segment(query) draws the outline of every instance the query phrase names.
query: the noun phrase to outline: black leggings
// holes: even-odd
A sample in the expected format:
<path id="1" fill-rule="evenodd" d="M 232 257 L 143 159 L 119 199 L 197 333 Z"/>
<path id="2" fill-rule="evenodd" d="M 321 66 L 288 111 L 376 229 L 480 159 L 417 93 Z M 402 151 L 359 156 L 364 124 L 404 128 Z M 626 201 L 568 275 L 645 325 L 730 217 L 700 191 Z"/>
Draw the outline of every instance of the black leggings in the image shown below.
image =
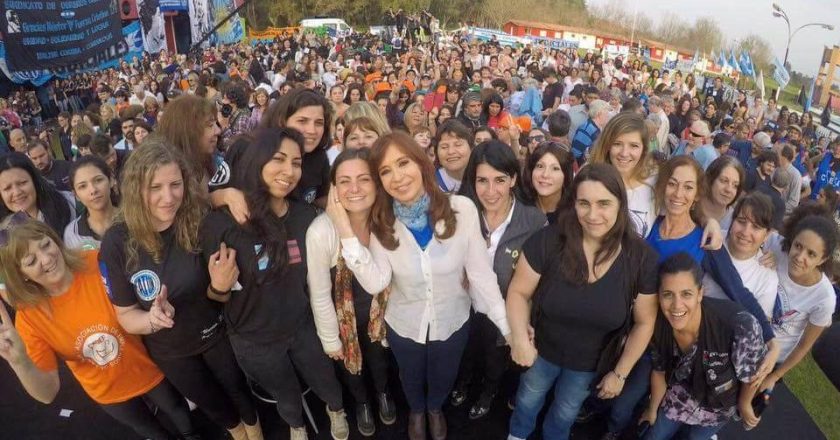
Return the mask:
<path id="1" fill-rule="evenodd" d="M 320 399 L 326 402 L 330 410 L 335 411 L 343 409 L 341 385 L 336 377 L 335 370 L 331 361 L 324 352 L 317 336 L 313 321 L 310 317 L 300 328 L 291 341 L 279 343 L 265 343 L 253 342 L 235 335 L 230 335 L 230 340 L 240 365 L 247 376 L 271 395 L 277 402 L 276 406 L 279 414 L 291 427 L 297 428 L 305 426 L 302 413 L 301 388 L 296 371 Z"/>
<path id="2" fill-rule="evenodd" d="M 484 373 L 482 389 L 487 392 L 495 393 L 498 389 L 501 380 L 508 367 L 509 357 L 509 348 L 498 344 L 501 337 L 497 328 L 485 314 L 475 313 L 470 317 L 471 323 L 469 342 L 466 348 L 461 362 L 458 380 L 459 386 L 469 386 L 479 365 Z"/>
<path id="3" fill-rule="evenodd" d="M 120 403 L 103 405 L 100 406 L 106 413 L 118 421 L 132 428 L 142 437 L 153 440 L 168 440 L 176 438 L 166 430 L 152 413 L 144 401 L 143 396 L 159 407 L 170 419 L 181 434 L 191 434 L 193 430 L 187 403 L 169 382 L 163 380 L 160 384 L 145 394 Z"/>
<path id="4" fill-rule="evenodd" d="M 254 425 L 257 421 L 257 413 L 244 376 L 237 363 L 227 337 L 222 337 L 215 345 L 200 354 L 176 359 L 154 359 L 169 381 L 187 398 L 193 402 L 213 420 L 227 430 L 235 428 L 242 421 L 249 425 Z"/>
<path id="5" fill-rule="evenodd" d="M 357 334 L 362 356 L 362 370 L 360 374 L 352 374 L 345 368 L 343 360 L 336 361 L 340 367 L 342 380 L 347 386 L 357 403 L 369 403 L 367 378 L 371 379 L 376 392 L 381 394 L 387 391 L 389 360 L 389 354 L 386 348 L 379 342 L 371 342 L 367 329 L 369 320 L 367 316 L 361 317 L 357 315 Z"/>

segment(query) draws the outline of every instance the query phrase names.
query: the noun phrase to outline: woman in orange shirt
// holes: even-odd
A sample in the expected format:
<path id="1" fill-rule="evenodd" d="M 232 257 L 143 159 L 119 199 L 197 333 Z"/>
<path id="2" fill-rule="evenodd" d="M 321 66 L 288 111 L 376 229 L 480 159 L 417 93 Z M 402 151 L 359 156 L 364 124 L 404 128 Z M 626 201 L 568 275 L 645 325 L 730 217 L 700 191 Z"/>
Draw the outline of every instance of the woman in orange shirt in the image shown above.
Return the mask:
<path id="1" fill-rule="evenodd" d="M 132 428 L 144 438 L 165 440 L 176 438 L 164 428 L 143 402 L 142 396 L 152 401 L 168 415 L 184 439 L 196 439 L 186 403 L 151 360 L 138 336 L 127 334 L 119 324 L 98 270 L 96 251 L 77 252 L 66 248 L 55 232 L 43 223 L 19 217 L 12 229 L 0 231 L 0 273 L 6 284 L 8 301 L 18 310 L 14 324 L 4 305 L 0 303 L 0 356 L 8 362 L 26 390 L 33 398 L 43 403 L 51 403 L 58 393 L 60 385 L 56 358 L 64 360 L 87 394 L 111 416 Z"/>

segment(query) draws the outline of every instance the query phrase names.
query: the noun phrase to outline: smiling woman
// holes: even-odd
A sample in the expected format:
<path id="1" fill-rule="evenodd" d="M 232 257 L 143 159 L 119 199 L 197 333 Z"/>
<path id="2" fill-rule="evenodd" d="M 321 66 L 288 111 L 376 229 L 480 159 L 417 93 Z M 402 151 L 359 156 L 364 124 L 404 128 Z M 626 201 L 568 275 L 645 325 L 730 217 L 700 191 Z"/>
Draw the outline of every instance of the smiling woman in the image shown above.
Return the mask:
<path id="1" fill-rule="evenodd" d="M 0 195 L 2 199 L 0 206 L 0 226 L 6 226 L 11 215 L 18 212 L 24 212 L 31 218 L 40 220 L 46 223 L 56 231 L 62 231 L 75 215 L 74 210 L 67 197 L 46 181 L 35 168 L 29 158 L 21 153 L 11 153 L 0 159 Z"/>
<path id="2" fill-rule="evenodd" d="M 215 211 L 208 216 L 200 228 L 201 248 L 219 258 L 219 266 L 230 266 L 230 276 L 221 284 L 212 283 L 207 297 L 224 304 L 224 318 L 230 332 L 230 342 L 244 372 L 277 402 L 277 411 L 290 426 L 293 439 L 305 432 L 300 398 L 301 386 L 297 378 L 298 373 L 328 405 L 334 438 L 346 438 L 347 424 L 343 409 L 341 388 L 329 359 L 320 348 L 310 309 L 306 286 L 308 254 L 306 244 L 306 231 L 317 214 L 311 205 L 290 197 L 300 180 L 306 140 L 298 131 L 288 128 L 266 128 L 255 131 L 252 140 L 234 163 L 232 186 L 244 193 L 251 216 L 246 224 L 240 225 L 225 211 Z M 231 292 L 237 284 L 237 292 Z"/>
<path id="3" fill-rule="evenodd" d="M 473 145 L 473 136 L 470 130 L 458 120 L 448 119 L 437 130 L 433 144 L 435 149 L 435 156 L 440 167 L 435 174 L 438 186 L 446 193 L 456 193 L 460 187 L 463 174 L 468 162 Z"/>
<path id="4" fill-rule="evenodd" d="M 8 232 L 7 240 L 0 247 L 0 274 L 10 287 L 7 298 L 18 312 L 13 323 L 4 303 L 0 302 L 0 356 L 8 362 L 28 393 L 43 404 L 52 402 L 59 390 L 58 359 L 63 360 L 87 394 L 114 418 L 133 429 L 143 437 L 159 440 L 170 438 L 170 434 L 153 416 L 144 402 L 146 398 L 161 407 L 185 439 L 194 434 L 186 404 L 149 357 L 139 337 L 129 334 L 121 328 L 102 283 L 97 268 L 95 251 L 78 253 L 65 247 L 55 232 L 42 222 L 28 221 Z"/>
<path id="5" fill-rule="evenodd" d="M 457 195 L 448 196 L 436 185 L 433 166 L 424 152 L 408 134 L 395 132 L 382 136 L 374 145 L 369 162 L 379 188 L 371 217 L 371 251 L 378 267 L 391 271 L 391 294 L 385 314 L 387 337 L 398 363 L 402 385 L 410 407 L 409 424 L 409 438 L 413 440 L 425 439 L 427 415 L 432 439 L 446 439 L 447 427 L 441 408 L 454 383 L 469 331 L 470 306 L 487 316 L 506 338 L 510 332 L 504 310 L 503 301 L 481 233 L 479 216 L 475 206 L 469 199 Z M 465 274 L 470 288 L 465 287 Z"/>
<path id="6" fill-rule="evenodd" d="M 199 227 L 207 211 L 206 202 L 198 188 L 198 180 L 191 177 L 187 161 L 175 147 L 161 137 L 151 136 L 127 160 L 121 185 L 123 202 L 116 220 L 103 237 L 100 256 L 100 268 L 120 324 L 128 333 L 141 335 L 151 357 L 180 392 L 208 413 L 213 420 L 235 434 L 245 430 L 247 425 L 259 431 L 256 413 L 243 376 L 239 370 L 222 324 L 220 305 L 207 299 L 208 291 L 226 282 L 225 276 L 210 261 L 212 257 L 199 252 Z"/>

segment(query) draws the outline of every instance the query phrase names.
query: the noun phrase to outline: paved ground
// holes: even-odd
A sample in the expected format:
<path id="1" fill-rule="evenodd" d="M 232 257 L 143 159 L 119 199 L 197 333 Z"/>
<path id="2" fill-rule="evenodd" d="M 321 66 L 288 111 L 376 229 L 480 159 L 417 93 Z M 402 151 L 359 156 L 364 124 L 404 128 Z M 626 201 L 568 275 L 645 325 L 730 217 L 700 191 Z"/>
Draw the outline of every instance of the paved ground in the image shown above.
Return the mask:
<path id="1" fill-rule="evenodd" d="M 134 433 L 111 419 L 86 397 L 74 379 L 65 371 L 61 372 L 62 390 L 52 405 L 41 405 L 27 396 L 7 365 L 3 364 L 0 368 L 0 439 L 31 440 L 51 439 L 70 440 L 139 440 Z M 796 399 L 783 385 L 774 393 L 774 400 L 760 427 L 746 434 L 739 426 L 733 424 L 721 435 L 720 439 L 771 440 L 816 440 L 825 439 Z M 472 422 L 467 419 L 468 404 L 461 408 L 447 408 L 451 440 L 505 440 L 510 412 L 502 400 L 497 399 L 491 413 L 482 420 Z M 270 405 L 260 404 L 260 414 L 268 440 L 288 439 L 288 429 Z M 406 409 L 400 401 L 400 422 L 390 427 L 379 426 L 375 438 L 385 440 L 407 439 L 405 428 Z M 314 439 L 330 439 L 326 430 L 327 421 L 322 402 L 310 394 L 308 400 L 321 431 Z M 573 440 L 599 439 L 603 423 L 597 421 L 590 424 L 576 427 L 573 433 Z M 194 415 L 206 440 L 224 439 L 224 434 L 197 411 Z M 61 415 L 62 409 L 74 411 L 67 418 Z M 355 431 L 350 439 L 362 439 Z"/>

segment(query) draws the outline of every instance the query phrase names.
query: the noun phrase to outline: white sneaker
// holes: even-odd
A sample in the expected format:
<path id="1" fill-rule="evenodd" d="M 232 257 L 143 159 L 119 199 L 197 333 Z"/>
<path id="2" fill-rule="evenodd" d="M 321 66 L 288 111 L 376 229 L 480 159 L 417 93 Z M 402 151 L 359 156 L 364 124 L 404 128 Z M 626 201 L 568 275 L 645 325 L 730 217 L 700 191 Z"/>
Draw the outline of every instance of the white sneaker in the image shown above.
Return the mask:
<path id="1" fill-rule="evenodd" d="M 300 428 L 296 428 L 290 427 L 290 440 L 308 440 L 308 433 L 305 426 Z"/>
<path id="2" fill-rule="evenodd" d="M 327 412 L 330 419 L 330 429 L 331 435 L 334 440 L 347 440 L 349 437 L 349 427 L 344 410 L 332 411 L 327 406 Z"/>

